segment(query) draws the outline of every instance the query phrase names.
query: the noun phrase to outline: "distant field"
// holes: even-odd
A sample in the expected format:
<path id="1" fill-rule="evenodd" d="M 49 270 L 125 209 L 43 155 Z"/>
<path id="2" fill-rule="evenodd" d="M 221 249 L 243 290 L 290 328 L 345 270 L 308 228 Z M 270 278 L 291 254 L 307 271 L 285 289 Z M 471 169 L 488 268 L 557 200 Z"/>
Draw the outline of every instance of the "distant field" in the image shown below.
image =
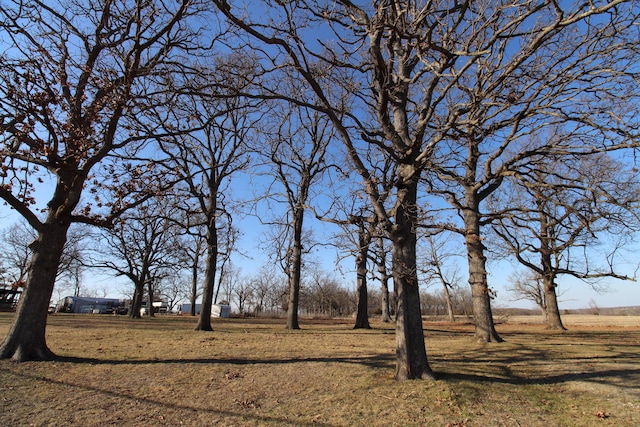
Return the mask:
<path id="1" fill-rule="evenodd" d="M 566 327 L 570 328 L 574 326 L 618 327 L 631 327 L 640 328 L 640 316 L 618 316 L 598 315 L 578 314 L 562 315 L 562 320 Z M 541 316 L 509 316 L 505 319 L 507 323 L 543 323 L 543 320 Z"/>
<path id="2" fill-rule="evenodd" d="M 169 316 L 131 321 L 123 317 L 95 315 L 54 315 L 49 318 L 48 342 L 52 350 L 65 358 L 61 361 L 17 363 L 0 361 L 0 426 L 177 426 L 438 426 L 447 427 L 530 426 L 640 426 L 640 316 L 622 319 L 599 316 L 570 315 L 563 318 L 570 329 L 567 333 L 550 332 L 532 321 L 535 317 L 501 319 L 496 328 L 507 342 L 487 345 L 474 342 L 471 323 L 425 322 L 428 358 L 439 380 L 397 382 L 393 378 L 395 338 L 392 326 L 373 321 L 373 330 L 352 330 L 352 320 L 301 320 L 302 331 L 287 331 L 283 320 L 261 319 L 215 319 L 211 333 L 193 331 L 194 318 Z M 12 315 L 0 313 L 0 337 L 7 333 Z"/>

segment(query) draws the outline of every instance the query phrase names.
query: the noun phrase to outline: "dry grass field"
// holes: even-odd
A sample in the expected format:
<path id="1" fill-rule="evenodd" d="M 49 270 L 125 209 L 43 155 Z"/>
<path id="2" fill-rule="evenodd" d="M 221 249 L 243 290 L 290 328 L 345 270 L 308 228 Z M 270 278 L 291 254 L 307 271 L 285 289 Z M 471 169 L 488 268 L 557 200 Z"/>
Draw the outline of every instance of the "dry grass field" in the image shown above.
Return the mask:
<path id="1" fill-rule="evenodd" d="M 567 316 L 565 321 L 570 330 L 564 333 L 546 331 L 534 318 L 511 318 L 497 324 L 505 343 L 485 345 L 477 343 L 471 338 L 472 326 L 464 323 L 424 322 L 429 361 L 439 380 L 398 382 L 393 379 L 395 338 L 392 326 L 374 322 L 372 330 L 352 330 L 352 320 L 327 321 L 302 319 L 300 331 L 286 331 L 283 320 L 237 319 L 214 320 L 214 333 L 192 331 L 196 321 L 186 317 L 167 316 L 131 321 L 123 317 L 92 315 L 53 315 L 49 318 L 48 344 L 63 359 L 59 361 L 18 363 L 0 360 L 0 426 L 14 426 L 425 426 L 474 427 L 503 426 L 640 426 L 640 317 Z M 0 314 L 0 336 L 6 335 L 12 314 Z"/>

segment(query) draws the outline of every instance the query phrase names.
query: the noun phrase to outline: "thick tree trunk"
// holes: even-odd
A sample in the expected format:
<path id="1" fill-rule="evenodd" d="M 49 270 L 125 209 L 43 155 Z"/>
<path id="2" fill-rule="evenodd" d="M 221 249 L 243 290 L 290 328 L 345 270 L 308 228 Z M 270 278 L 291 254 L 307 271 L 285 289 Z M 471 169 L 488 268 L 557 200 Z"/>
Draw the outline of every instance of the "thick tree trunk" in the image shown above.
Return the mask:
<path id="1" fill-rule="evenodd" d="M 208 228 L 207 243 L 207 254 L 203 290 L 201 308 L 198 323 L 195 330 L 208 331 L 213 331 L 211 319 L 214 289 L 216 281 L 216 274 L 218 250 L 218 244 L 217 227 L 215 223 L 215 218 L 211 218 Z"/>
<path id="2" fill-rule="evenodd" d="M 546 308 L 546 320 L 547 328 L 550 329 L 563 331 L 567 329 L 563 325 L 558 304 L 556 290 L 556 285 L 554 280 L 549 278 L 543 278 Z"/>
<path id="3" fill-rule="evenodd" d="M 302 262 L 302 231 L 304 210 L 301 206 L 295 209 L 293 222 L 294 234 L 289 275 L 289 297 L 287 315 L 287 329 L 300 329 L 298 318 L 299 297 Z"/>
<path id="4" fill-rule="evenodd" d="M 415 226 L 417 222 L 416 209 L 417 181 L 412 179 L 398 187 L 395 216 L 396 222 L 390 233 L 393 247 L 392 256 L 392 266 L 394 282 L 396 293 L 396 367 L 395 376 L 396 380 L 417 379 L 435 379 L 427 360 L 420 306 L 420 299 L 416 263 L 416 239 Z"/>
<path id="5" fill-rule="evenodd" d="M 37 238 L 30 246 L 32 254 L 29 264 L 25 289 L 20 301 L 13 323 L 7 336 L 0 346 L 0 359 L 10 358 L 16 361 L 45 360 L 51 360 L 55 358 L 55 354 L 47 347 L 45 334 L 48 309 L 56 278 L 58 267 L 63 251 L 69 226 L 69 223 L 45 223 Z"/>
<path id="6" fill-rule="evenodd" d="M 300 329 L 298 318 L 299 294 L 299 280 L 296 285 L 296 280 L 293 276 L 289 278 L 289 295 L 287 309 L 287 322 L 286 329 Z"/>
<path id="7" fill-rule="evenodd" d="M 137 319 L 141 318 L 141 311 L 144 293 L 144 283 L 143 279 L 136 281 L 135 288 L 132 303 L 129 310 L 128 317 L 132 319 Z"/>
<path id="8" fill-rule="evenodd" d="M 494 324 L 491 307 L 491 297 L 487 280 L 485 249 L 480 236 L 479 214 L 477 208 L 467 209 L 464 214 L 466 230 L 465 238 L 468 258 L 469 278 L 472 293 L 475 324 L 475 335 L 479 342 L 501 342 L 503 341 L 497 333 Z"/>
<path id="9" fill-rule="evenodd" d="M 365 229 L 364 224 L 361 222 L 359 232 L 359 244 L 358 253 L 356 257 L 357 285 L 357 309 L 354 329 L 371 329 L 368 318 L 368 295 L 366 275 L 367 275 L 367 265 L 369 245 L 371 240 L 370 235 Z"/>

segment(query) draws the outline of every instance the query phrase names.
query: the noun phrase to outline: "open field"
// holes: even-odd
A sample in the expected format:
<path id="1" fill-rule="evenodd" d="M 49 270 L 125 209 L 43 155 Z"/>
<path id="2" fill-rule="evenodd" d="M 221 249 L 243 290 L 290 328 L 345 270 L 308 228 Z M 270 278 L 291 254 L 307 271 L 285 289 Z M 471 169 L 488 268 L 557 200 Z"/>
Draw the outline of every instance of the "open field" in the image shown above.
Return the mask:
<path id="1" fill-rule="evenodd" d="M 472 325 L 425 322 L 428 359 L 439 380 L 398 382 L 393 379 L 395 338 L 392 326 L 373 322 L 374 330 L 351 330 L 352 320 L 301 320 L 302 331 L 287 331 L 282 320 L 214 319 L 214 332 L 194 332 L 195 320 L 185 317 L 166 316 L 132 322 L 125 318 L 99 315 L 54 315 L 49 318 L 48 343 L 52 350 L 65 358 L 61 361 L 17 363 L 0 361 L 0 426 L 36 425 L 217 426 L 460 426 L 640 426 L 640 317 L 627 317 L 622 325 L 602 316 L 564 318 L 571 331 L 564 333 L 546 331 L 542 325 L 512 320 L 498 324 L 498 331 L 507 342 L 483 346 L 471 338 Z M 6 335 L 12 316 L 3 312 L 0 316 L 0 336 Z"/>

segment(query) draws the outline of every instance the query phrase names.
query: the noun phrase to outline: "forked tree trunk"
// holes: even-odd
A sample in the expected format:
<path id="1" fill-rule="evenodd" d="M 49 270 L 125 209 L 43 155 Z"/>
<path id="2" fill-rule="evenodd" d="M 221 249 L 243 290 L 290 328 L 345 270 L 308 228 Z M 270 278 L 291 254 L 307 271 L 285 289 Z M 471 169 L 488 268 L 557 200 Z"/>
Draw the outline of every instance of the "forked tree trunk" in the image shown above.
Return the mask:
<path id="1" fill-rule="evenodd" d="M 368 297 L 367 282 L 366 278 L 367 270 L 368 251 L 371 238 L 365 227 L 363 220 L 359 225 L 358 239 L 359 243 L 358 253 L 356 257 L 357 287 L 357 306 L 356 319 L 354 329 L 371 329 L 368 318 Z"/>
<path id="2" fill-rule="evenodd" d="M 416 265 L 416 234 L 417 212 L 416 208 L 417 180 L 411 179 L 398 188 L 395 216 L 396 222 L 390 234 L 393 247 L 392 256 L 392 266 L 394 282 L 396 293 L 396 367 L 395 376 L 396 380 L 417 379 L 435 379 L 427 360 L 420 306 L 420 299 Z"/>
<path id="3" fill-rule="evenodd" d="M 563 325 L 558 305 L 555 280 L 546 277 L 543 279 L 546 308 L 546 323 L 548 329 L 563 331 L 567 329 Z"/>
<path id="4" fill-rule="evenodd" d="M 20 301 L 13 323 L 7 336 L 0 346 L 0 359 L 10 358 L 16 361 L 34 361 L 51 360 L 55 358 L 55 354 L 47 347 L 45 335 L 48 309 L 56 278 L 58 267 L 66 240 L 69 223 L 45 223 L 34 242 L 30 245 L 32 256 L 29 263 L 25 289 Z"/>

